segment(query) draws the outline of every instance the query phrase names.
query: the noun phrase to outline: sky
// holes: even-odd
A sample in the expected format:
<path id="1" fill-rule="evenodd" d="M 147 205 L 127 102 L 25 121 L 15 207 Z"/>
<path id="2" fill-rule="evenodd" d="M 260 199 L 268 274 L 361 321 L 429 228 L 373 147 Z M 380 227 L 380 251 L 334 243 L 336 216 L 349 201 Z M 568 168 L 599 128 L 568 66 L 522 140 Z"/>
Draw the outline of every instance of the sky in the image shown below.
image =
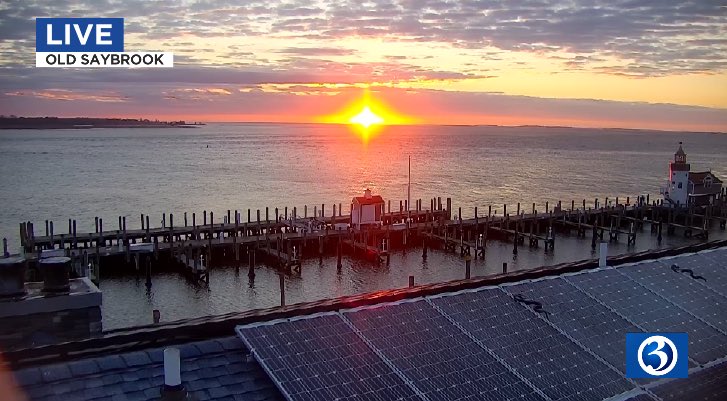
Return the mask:
<path id="1" fill-rule="evenodd" d="M 366 97 L 394 123 L 447 124 L 551 125 L 639 128 L 727 132 L 727 3 L 723 0 L 674 1 L 670 0 L 462 0 L 333 0 L 200 1 L 100 0 L 67 1 L 7 0 L 0 2 L 0 114 L 30 116 L 102 116 L 205 121 L 333 122 L 360 106 Z M 176 63 L 173 69 L 62 69 L 35 68 L 35 17 L 125 17 L 125 51 L 173 51 Z"/>

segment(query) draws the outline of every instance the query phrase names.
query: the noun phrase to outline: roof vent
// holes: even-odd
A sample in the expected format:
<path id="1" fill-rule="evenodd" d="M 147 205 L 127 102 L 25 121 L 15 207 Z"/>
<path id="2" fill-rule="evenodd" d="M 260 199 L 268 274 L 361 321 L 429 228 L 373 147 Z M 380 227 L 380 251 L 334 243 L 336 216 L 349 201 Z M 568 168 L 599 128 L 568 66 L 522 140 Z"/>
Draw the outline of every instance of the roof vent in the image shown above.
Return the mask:
<path id="1" fill-rule="evenodd" d="M 47 293 L 61 293 L 70 291 L 69 278 L 71 267 L 71 259 L 68 257 L 52 257 L 50 258 L 42 259 L 39 263 L 41 272 L 44 280 L 43 291 Z"/>
<path id="2" fill-rule="evenodd" d="M 24 286 L 26 265 L 26 261 L 23 257 L 15 256 L 0 259 L 0 298 L 8 298 L 26 295 L 26 291 Z"/>
<path id="3" fill-rule="evenodd" d="M 364 195 L 365 199 L 371 199 L 372 197 L 371 190 L 367 188 L 364 192 Z"/>

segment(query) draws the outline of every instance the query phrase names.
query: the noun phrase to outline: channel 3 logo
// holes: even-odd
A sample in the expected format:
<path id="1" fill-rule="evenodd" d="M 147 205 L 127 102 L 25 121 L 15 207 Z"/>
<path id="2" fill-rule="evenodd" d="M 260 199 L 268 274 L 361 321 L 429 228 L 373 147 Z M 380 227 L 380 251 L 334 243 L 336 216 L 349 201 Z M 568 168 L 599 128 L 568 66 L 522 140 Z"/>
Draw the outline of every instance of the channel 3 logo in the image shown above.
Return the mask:
<path id="1" fill-rule="evenodd" d="M 626 333 L 626 377 L 633 378 L 682 378 L 687 377 L 688 369 L 688 335 L 684 333 Z"/>

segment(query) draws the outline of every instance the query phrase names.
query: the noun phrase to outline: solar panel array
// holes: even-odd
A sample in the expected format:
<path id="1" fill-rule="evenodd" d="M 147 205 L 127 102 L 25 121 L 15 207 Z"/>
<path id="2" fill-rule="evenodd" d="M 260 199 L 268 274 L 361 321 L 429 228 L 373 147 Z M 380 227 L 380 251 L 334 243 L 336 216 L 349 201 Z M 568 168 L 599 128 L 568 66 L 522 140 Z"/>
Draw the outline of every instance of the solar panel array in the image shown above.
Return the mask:
<path id="1" fill-rule="evenodd" d="M 702 384 L 711 388 L 720 384 L 699 382 L 711 366 L 727 359 L 727 300 L 724 295 L 727 284 L 727 248 L 673 259 L 652 261 L 616 268 L 597 269 L 579 273 L 440 295 L 335 312 L 236 327 L 238 334 L 288 400 L 435 400 L 652 400 L 667 399 L 671 388 L 698 388 Z M 642 331 L 685 332 L 689 333 L 690 380 L 680 387 L 680 380 L 625 380 L 625 333 Z"/>

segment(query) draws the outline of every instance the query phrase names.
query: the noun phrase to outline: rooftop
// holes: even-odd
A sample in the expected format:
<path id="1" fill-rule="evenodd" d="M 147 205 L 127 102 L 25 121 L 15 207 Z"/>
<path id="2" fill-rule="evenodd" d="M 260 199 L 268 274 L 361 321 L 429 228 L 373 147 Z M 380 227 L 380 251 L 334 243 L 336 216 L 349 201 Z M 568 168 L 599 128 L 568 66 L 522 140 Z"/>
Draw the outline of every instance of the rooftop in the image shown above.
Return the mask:
<path id="1" fill-rule="evenodd" d="M 178 343 L 182 356 L 182 383 L 200 400 L 260 400 L 399 399 L 452 400 L 456 399 L 621 400 L 724 399 L 727 393 L 727 247 L 690 251 L 686 249 L 640 256 L 634 263 L 621 263 L 617 268 L 593 268 L 592 261 L 555 267 L 545 270 L 469 280 L 373 294 L 310 305 L 276 308 L 265 313 L 250 313 L 226 317 L 225 324 L 206 321 L 207 333 L 229 332 L 226 338 Z M 156 400 L 163 381 L 162 346 L 137 345 L 87 356 L 64 355 L 60 364 L 16 360 L 14 375 L 30 400 Z M 642 331 L 685 331 L 689 333 L 690 374 L 688 379 L 630 380 L 624 378 L 625 333 Z M 182 326 L 159 328 L 157 332 L 178 333 L 183 342 Z M 239 338 L 226 329 L 236 324 Z M 620 263 L 610 257 L 610 264 Z"/>

